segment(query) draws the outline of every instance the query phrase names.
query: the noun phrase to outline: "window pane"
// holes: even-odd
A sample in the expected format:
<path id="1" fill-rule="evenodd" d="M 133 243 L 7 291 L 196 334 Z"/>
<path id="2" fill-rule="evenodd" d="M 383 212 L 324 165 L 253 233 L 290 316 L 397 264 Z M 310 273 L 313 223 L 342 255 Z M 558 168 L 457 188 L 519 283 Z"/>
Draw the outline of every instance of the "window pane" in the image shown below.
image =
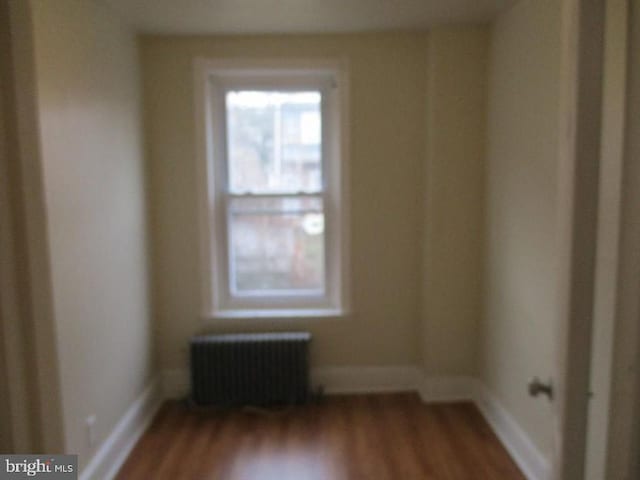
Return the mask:
<path id="1" fill-rule="evenodd" d="M 292 293 L 305 293 L 310 290 L 324 291 L 324 216 L 321 209 L 321 200 L 316 198 L 290 199 L 242 199 L 233 199 L 230 210 L 231 275 L 232 289 L 236 294 L 250 293 L 275 294 Z"/>
<path id="2" fill-rule="evenodd" d="M 230 192 L 247 193 L 319 192 L 322 186 L 321 139 L 321 92 L 236 91 L 229 91 L 226 96 L 228 158 Z"/>

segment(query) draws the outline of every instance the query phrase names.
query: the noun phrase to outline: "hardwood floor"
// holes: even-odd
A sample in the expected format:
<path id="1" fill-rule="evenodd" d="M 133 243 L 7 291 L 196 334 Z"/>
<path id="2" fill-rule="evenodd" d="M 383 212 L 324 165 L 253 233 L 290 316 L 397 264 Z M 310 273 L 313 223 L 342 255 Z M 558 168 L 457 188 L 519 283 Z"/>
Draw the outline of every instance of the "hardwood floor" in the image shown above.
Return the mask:
<path id="1" fill-rule="evenodd" d="M 304 480 L 402 480 L 425 479 L 450 480 L 522 480 L 523 476 L 473 404 L 424 405 L 414 393 L 381 395 L 341 396 L 328 397 L 321 404 L 275 411 L 226 410 L 189 410 L 182 403 L 172 402 L 165 404 L 120 471 L 118 479 Z"/>

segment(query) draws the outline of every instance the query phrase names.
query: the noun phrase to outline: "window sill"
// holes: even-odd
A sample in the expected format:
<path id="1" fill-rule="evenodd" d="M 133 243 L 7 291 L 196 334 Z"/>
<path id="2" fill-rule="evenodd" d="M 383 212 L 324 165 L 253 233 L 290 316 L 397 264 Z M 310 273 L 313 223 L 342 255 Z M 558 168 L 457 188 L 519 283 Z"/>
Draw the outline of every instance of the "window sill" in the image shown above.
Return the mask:
<path id="1" fill-rule="evenodd" d="M 208 321 L 249 320 L 259 320 L 264 319 L 279 320 L 329 318 L 344 318 L 348 313 L 342 309 L 281 309 L 277 310 L 231 310 L 217 311 L 210 315 L 204 315 L 203 320 Z"/>

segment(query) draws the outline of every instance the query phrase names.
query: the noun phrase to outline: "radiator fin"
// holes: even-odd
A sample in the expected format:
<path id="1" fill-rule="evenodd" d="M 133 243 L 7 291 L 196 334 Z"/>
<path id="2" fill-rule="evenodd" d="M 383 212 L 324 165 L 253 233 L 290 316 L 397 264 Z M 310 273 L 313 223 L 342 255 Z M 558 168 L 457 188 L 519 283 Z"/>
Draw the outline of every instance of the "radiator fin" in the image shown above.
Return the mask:
<path id="1" fill-rule="evenodd" d="M 219 405 L 223 406 L 291 404 L 307 402 L 309 395 L 309 365 L 308 354 L 311 335 L 306 332 L 288 332 L 284 333 L 219 335 L 196 336 L 192 338 L 190 351 L 192 400 L 198 405 Z"/>

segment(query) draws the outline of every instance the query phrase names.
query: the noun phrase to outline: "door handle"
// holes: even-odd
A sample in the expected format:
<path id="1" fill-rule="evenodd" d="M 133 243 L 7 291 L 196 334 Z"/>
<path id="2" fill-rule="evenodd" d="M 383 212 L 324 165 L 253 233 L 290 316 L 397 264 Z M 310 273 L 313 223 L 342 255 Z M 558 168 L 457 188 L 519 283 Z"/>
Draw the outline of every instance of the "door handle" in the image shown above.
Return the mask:
<path id="1" fill-rule="evenodd" d="M 550 401 L 553 397 L 553 389 L 551 381 L 545 383 L 541 381 L 538 377 L 535 377 L 529 381 L 528 386 L 528 392 L 530 396 L 535 397 L 542 395 L 546 395 Z"/>

